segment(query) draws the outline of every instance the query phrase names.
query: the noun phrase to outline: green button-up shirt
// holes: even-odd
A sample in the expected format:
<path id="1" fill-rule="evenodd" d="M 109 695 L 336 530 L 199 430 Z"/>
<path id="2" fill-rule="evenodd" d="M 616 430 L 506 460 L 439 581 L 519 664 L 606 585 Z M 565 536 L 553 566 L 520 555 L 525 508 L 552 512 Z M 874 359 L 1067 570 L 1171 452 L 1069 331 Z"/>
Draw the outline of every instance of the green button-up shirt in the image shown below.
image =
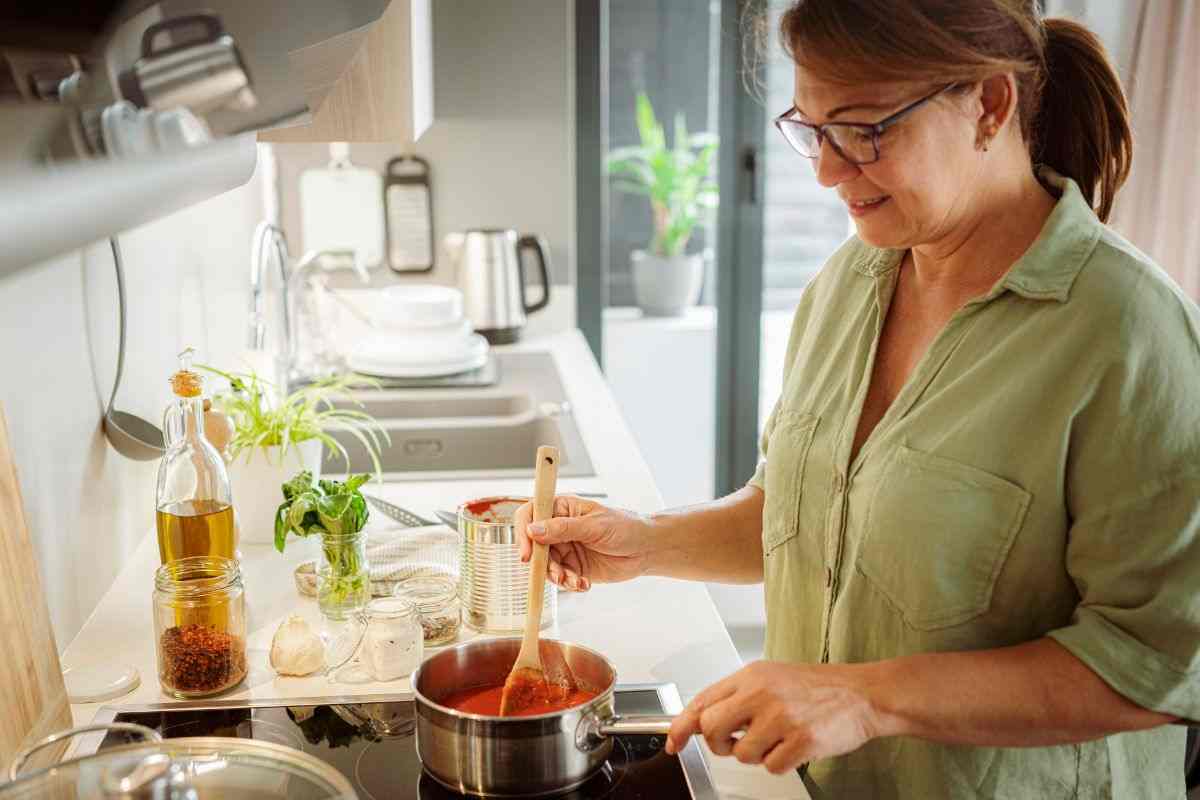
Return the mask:
<path id="1" fill-rule="evenodd" d="M 848 459 L 902 254 L 848 240 L 806 290 L 797 311 L 787 353 L 783 394 L 765 428 L 762 463 L 751 483 L 765 490 L 763 530 L 768 658 L 802 662 L 866 662 L 919 653 L 997 648 L 1049 636 L 1061 643 L 1120 693 L 1145 708 L 1200 720 L 1200 312 L 1150 260 L 1099 222 L 1073 182 L 1048 173 L 1062 195 L 1034 244 L 989 292 L 963 306 L 941 331 L 853 462 Z M 831 798 L 1182 798 L 1185 729 L 1173 725 L 1074 745 L 1032 748 L 948 746 L 905 737 L 875 740 L 853 754 L 810 764 L 809 773 Z"/>

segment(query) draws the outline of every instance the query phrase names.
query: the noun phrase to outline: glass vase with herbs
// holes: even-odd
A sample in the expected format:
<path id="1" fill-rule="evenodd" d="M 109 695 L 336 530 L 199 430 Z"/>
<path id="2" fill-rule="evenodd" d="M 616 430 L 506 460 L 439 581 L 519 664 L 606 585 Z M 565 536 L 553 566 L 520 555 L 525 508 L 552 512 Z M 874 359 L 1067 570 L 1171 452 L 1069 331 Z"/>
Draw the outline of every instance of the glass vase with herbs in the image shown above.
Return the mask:
<path id="1" fill-rule="evenodd" d="M 350 475 L 345 482 L 326 480 L 313 481 L 311 473 L 303 471 L 282 486 L 284 501 L 277 510 L 275 522 L 275 548 L 283 553 L 289 532 L 300 537 L 319 536 L 321 541 L 317 573 L 317 592 L 319 609 L 327 619 L 342 620 L 366 605 L 371 595 L 365 528 L 369 514 L 365 499 L 358 489 L 370 479 L 368 474 Z"/>

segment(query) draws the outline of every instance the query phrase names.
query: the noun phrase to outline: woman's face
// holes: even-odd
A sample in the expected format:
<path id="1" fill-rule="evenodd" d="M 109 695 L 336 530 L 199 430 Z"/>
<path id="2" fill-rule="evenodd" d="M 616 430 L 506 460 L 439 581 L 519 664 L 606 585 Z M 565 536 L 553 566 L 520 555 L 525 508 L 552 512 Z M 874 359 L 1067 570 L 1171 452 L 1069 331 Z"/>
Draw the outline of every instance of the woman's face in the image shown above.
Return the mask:
<path id="1" fill-rule="evenodd" d="M 908 248 L 940 241 L 970 218 L 975 192 L 982 176 L 982 160 L 976 146 L 980 105 L 977 92 L 957 93 L 952 91 L 939 95 L 887 129 L 880 137 L 878 161 L 858 166 L 843 159 L 826 140 L 813 164 L 819 183 L 836 190 L 850 212 L 860 238 L 875 247 Z M 921 84 L 846 85 L 823 80 L 797 65 L 794 98 L 798 118 L 814 124 L 837 122 L 876 123 L 940 87 Z"/>

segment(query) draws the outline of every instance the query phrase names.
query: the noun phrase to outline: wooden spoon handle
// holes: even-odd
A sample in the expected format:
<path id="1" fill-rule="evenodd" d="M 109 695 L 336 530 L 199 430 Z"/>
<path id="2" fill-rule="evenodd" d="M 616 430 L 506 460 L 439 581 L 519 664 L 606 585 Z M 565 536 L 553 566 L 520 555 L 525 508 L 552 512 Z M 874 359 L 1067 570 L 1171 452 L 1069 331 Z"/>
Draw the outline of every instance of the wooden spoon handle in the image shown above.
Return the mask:
<path id="1" fill-rule="evenodd" d="M 533 542 L 530 565 L 527 612 L 521 653 L 527 653 L 536 658 L 538 633 L 540 627 L 548 562 L 548 546 Z M 558 449 L 550 446 L 543 446 L 538 449 L 535 470 L 535 483 L 532 521 L 538 522 L 550 519 L 553 515 L 559 457 Z"/>

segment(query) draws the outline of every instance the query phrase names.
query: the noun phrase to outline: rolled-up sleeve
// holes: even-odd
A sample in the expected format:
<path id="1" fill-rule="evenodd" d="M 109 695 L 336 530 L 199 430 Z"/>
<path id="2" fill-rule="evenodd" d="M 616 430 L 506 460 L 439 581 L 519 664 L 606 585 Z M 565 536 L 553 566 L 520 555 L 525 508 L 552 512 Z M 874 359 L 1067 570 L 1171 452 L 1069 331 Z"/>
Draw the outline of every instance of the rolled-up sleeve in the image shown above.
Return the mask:
<path id="1" fill-rule="evenodd" d="M 1184 310 L 1177 302 L 1159 297 L 1152 305 L 1135 303 L 1133 308 L 1150 309 L 1123 322 L 1141 326 L 1140 336 L 1127 338 L 1128 347 L 1096 383 L 1096 390 L 1076 419 L 1072 434 L 1072 456 L 1066 476 L 1070 518 L 1065 564 L 1080 597 L 1070 624 L 1049 634 L 1090 667 L 1116 691 L 1145 708 L 1189 719 L 1200 719 L 1200 356 L 1194 315 L 1186 314 L 1182 325 L 1170 318 L 1172 309 Z"/>
<path id="2" fill-rule="evenodd" d="M 1113 689 L 1144 708 L 1190 719 L 1200 718 L 1200 472 L 1165 478 L 1139 489 L 1109 505 L 1093 509 L 1071 526 L 1066 565 L 1082 597 L 1070 624 L 1049 634 L 1097 673 Z"/>

